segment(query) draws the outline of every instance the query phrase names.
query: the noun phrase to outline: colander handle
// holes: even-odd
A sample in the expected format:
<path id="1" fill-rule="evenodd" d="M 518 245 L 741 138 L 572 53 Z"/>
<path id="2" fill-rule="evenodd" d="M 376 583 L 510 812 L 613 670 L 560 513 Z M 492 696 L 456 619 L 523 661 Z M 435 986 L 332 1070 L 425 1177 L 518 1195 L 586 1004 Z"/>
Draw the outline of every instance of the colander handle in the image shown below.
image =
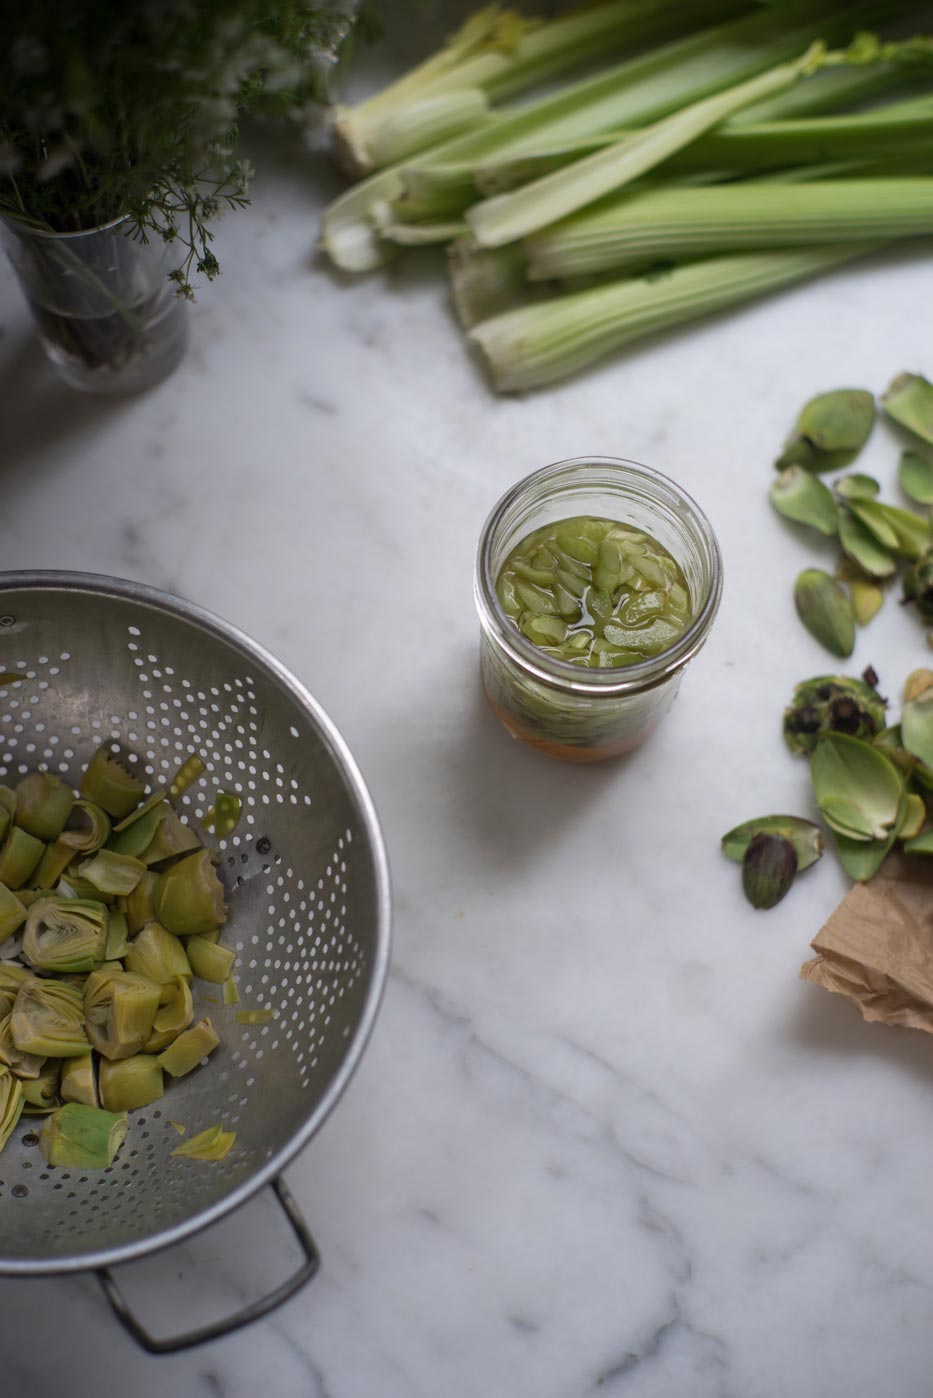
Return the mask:
<path id="1" fill-rule="evenodd" d="M 283 1178 L 279 1176 L 272 1181 L 272 1187 L 302 1249 L 305 1259 L 302 1266 L 273 1291 L 258 1299 L 234 1314 L 178 1336 L 156 1337 L 147 1330 L 130 1308 L 111 1271 L 106 1268 L 98 1269 L 97 1275 L 112 1310 L 123 1326 L 144 1349 L 153 1354 L 176 1353 L 227 1335 L 248 1325 L 275 1309 L 296 1293 L 315 1275 L 320 1263 L 320 1256 L 307 1224 Z"/>

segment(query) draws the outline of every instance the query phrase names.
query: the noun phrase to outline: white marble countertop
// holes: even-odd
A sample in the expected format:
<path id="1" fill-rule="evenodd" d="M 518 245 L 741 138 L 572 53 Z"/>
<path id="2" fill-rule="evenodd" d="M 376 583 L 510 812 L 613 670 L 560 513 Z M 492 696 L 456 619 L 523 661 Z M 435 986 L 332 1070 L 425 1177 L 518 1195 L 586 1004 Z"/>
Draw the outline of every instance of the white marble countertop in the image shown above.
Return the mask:
<path id="1" fill-rule="evenodd" d="M 900 368 L 931 370 L 928 263 L 919 253 L 878 260 L 646 346 L 547 394 L 497 401 L 463 350 L 434 256 L 413 257 L 384 276 L 342 286 L 311 258 L 318 210 L 339 183 L 328 167 L 259 147 L 253 207 L 222 226 L 223 278 L 199 297 L 186 366 L 148 396 L 115 404 L 85 400 L 58 386 L 43 362 L 12 274 L 0 268 L 0 556 L 4 568 L 63 566 L 135 577 L 190 597 L 241 625 L 289 663 L 329 711 L 356 753 L 383 820 L 396 885 L 394 963 L 377 1032 L 345 1100 L 287 1175 L 323 1250 L 322 1274 L 283 1310 L 239 1336 L 171 1360 L 142 1357 L 112 1319 L 93 1279 L 0 1282 L 0 1386 L 9 1398 L 95 1395 L 111 1385 L 140 1398 L 292 1398 L 578 1398 L 597 1392 L 635 1398 L 840 1398 L 928 1393 L 933 1365 L 930 1155 L 933 1045 L 921 1034 L 864 1025 L 848 1005 L 796 979 L 809 942 L 846 887 L 830 855 L 770 915 L 752 913 L 717 837 L 749 815 L 808 808 L 807 770 L 783 753 L 778 719 L 794 681 L 832 666 L 794 619 L 790 588 L 796 570 L 823 555 L 771 514 L 766 497 L 773 454 L 800 403 L 818 389 L 853 384 L 881 389 Z M 719 621 L 664 727 L 627 762 L 593 770 L 554 765 L 513 743 L 485 709 L 478 687 L 470 571 L 481 522 L 501 491 L 536 465 L 588 451 L 642 459 L 679 479 L 707 509 L 721 538 L 728 577 Z M 158 1285 L 159 1320 L 184 1325 L 198 1285 L 218 1308 L 283 1273 L 287 1262 L 266 1200 L 177 1253 L 135 1266 L 128 1288 Z M 888 691 L 927 657 L 920 628 L 893 604 L 860 640 L 852 670 L 874 662 Z M 863 458 L 893 493 L 897 443 L 880 425 Z"/>

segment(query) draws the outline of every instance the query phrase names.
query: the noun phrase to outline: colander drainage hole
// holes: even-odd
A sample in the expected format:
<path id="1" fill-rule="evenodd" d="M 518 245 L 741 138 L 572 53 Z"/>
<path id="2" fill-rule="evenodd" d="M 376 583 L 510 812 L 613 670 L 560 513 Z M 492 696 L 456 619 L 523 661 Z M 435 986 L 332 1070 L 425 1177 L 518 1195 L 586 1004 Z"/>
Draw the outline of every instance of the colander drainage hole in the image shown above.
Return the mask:
<path id="1" fill-rule="evenodd" d="M 25 1134 L 22 1139 L 22 1145 L 29 1147 L 33 1147 L 37 1145 L 39 1141 L 39 1136 L 34 1132 L 30 1131 Z"/>
<path id="2" fill-rule="evenodd" d="M 28 1188 L 25 1184 L 17 1183 L 11 1188 L 11 1193 L 14 1197 L 21 1198 L 26 1197 L 29 1192 Z"/>

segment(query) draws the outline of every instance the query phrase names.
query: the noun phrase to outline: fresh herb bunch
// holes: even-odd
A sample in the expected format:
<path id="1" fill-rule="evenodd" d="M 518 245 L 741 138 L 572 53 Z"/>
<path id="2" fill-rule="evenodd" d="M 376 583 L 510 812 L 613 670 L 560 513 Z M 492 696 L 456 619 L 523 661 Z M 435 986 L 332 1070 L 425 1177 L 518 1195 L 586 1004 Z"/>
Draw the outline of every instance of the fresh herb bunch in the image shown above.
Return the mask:
<path id="1" fill-rule="evenodd" d="M 354 0 L 214 0 L 196 5 L 187 0 L 139 0 L 123 6 L 108 0 L 80 0 L 65 13 L 55 0 L 32 0 L 28 6 L 5 6 L 0 23 L 0 215 L 46 230 L 65 232 L 94 227 L 125 215 L 139 238 L 156 236 L 179 246 L 179 262 L 171 274 L 181 294 L 191 298 L 194 273 L 213 280 L 220 268 L 211 247 L 213 222 L 221 210 L 246 204 L 250 167 L 238 154 L 238 121 L 245 112 L 284 117 L 309 130 L 321 109 L 327 76 L 354 21 Z"/>

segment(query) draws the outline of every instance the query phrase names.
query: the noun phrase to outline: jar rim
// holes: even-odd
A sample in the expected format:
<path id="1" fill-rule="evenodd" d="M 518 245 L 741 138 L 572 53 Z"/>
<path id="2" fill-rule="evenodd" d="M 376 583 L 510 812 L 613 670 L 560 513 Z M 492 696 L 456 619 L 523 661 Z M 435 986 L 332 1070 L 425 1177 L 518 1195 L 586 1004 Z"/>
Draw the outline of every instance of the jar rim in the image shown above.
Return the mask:
<path id="1" fill-rule="evenodd" d="M 483 525 L 477 550 L 474 584 L 475 601 L 482 628 L 519 668 L 543 685 L 585 696 L 621 696 L 650 689 L 666 682 L 696 655 L 706 640 L 721 601 L 723 570 L 721 551 L 712 524 L 692 496 L 669 477 L 638 462 L 624 458 L 590 455 L 566 459 L 540 468 L 523 477 L 501 496 Z M 702 550 L 709 573 L 709 586 L 698 612 L 676 643 L 656 656 L 617 669 L 589 670 L 549 655 L 524 636 L 504 610 L 497 595 L 492 566 L 493 544 L 497 528 L 510 508 L 528 492 L 575 476 L 589 468 L 616 473 L 619 484 L 635 481 L 651 489 L 682 516 Z"/>

